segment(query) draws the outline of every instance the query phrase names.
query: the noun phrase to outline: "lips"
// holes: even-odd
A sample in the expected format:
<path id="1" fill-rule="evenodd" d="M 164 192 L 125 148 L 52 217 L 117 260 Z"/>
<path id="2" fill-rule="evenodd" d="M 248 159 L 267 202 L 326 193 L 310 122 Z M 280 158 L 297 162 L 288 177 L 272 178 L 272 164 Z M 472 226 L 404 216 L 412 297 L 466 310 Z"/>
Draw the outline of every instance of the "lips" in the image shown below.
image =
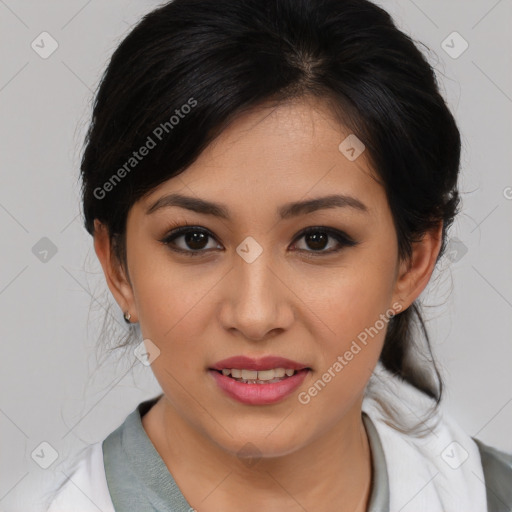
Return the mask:
<path id="1" fill-rule="evenodd" d="M 256 359 L 245 356 L 236 356 L 219 361 L 209 368 L 209 372 L 217 386 L 224 394 L 237 401 L 249 405 L 269 405 L 282 401 L 291 395 L 304 381 L 312 369 L 306 364 L 278 356 L 268 356 Z M 244 380 L 244 374 L 263 372 L 276 369 L 285 370 L 286 374 L 280 378 L 265 381 L 248 379 Z M 234 369 L 241 370 L 242 381 L 226 374 L 228 369 L 232 374 Z"/>
<path id="2" fill-rule="evenodd" d="M 290 396 L 304 381 L 310 372 L 307 368 L 296 372 L 293 376 L 284 378 L 278 382 L 266 383 L 243 383 L 224 375 L 220 371 L 210 370 L 209 372 L 211 376 L 221 392 L 232 399 L 247 405 L 267 405 L 274 404 L 283 400 Z"/>
<path id="3" fill-rule="evenodd" d="M 307 364 L 277 356 L 267 356 L 262 358 L 256 359 L 245 356 L 236 356 L 219 361 L 209 368 L 209 369 L 220 371 L 224 369 L 241 369 L 261 371 L 274 369 L 278 368 L 291 369 L 298 371 L 304 369 L 310 369 Z"/>

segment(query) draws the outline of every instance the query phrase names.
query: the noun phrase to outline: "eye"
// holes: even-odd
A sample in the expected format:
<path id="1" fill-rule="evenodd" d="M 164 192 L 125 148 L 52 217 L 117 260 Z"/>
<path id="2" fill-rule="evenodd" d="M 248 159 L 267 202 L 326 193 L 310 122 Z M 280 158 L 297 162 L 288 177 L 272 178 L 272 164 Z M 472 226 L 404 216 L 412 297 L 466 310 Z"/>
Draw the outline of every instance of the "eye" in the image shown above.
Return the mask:
<path id="1" fill-rule="evenodd" d="M 314 228 L 307 228 L 299 233 L 294 242 L 303 238 L 312 250 L 297 248 L 293 249 L 301 252 L 308 253 L 308 257 L 315 257 L 339 252 L 343 247 L 351 247 L 359 244 L 346 234 L 333 228 L 323 227 L 319 226 Z M 190 256 L 198 256 L 207 252 L 208 246 L 208 239 L 214 239 L 213 235 L 207 230 L 203 228 L 186 224 L 171 231 L 167 236 L 159 241 L 168 246 L 172 250 Z M 324 250 L 328 245 L 329 238 L 337 241 L 338 247 L 330 250 Z M 181 246 L 176 242 L 182 238 Z M 215 247 L 210 247 L 209 250 L 215 249 Z"/>
<path id="2" fill-rule="evenodd" d="M 303 238 L 308 246 L 314 250 L 302 249 L 296 249 L 302 252 L 312 253 L 307 256 L 310 257 L 315 257 L 338 252 L 345 247 L 352 247 L 359 244 L 343 232 L 330 228 L 318 226 L 320 227 L 308 228 L 300 233 L 295 240 L 299 240 Z M 328 242 L 329 238 L 333 239 L 338 243 L 338 247 L 330 250 L 323 250 L 329 245 Z"/>
<path id="3" fill-rule="evenodd" d="M 209 238 L 213 239 L 213 235 L 206 229 L 195 226 L 186 225 L 173 230 L 170 234 L 160 241 L 166 245 L 170 246 L 172 251 L 184 253 L 190 256 L 197 256 L 204 253 L 208 245 L 207 242 Z M 183 239 L 181 247 L 175 242 L 180 239 Z"/>

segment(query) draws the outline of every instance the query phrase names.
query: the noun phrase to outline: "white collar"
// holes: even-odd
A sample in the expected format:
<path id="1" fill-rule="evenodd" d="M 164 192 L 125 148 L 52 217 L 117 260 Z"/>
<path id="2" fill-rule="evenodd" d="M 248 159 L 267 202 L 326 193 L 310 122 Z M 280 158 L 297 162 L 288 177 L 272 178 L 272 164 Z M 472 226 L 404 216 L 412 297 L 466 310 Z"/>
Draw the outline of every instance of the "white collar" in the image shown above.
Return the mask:
<path id="1" fill-rule="evenodd" d="M 442 408 L 421 426 L 429 433 L 423 438 L 402 433 L 385 422 L 393 419 L 391 415 L 379 407 L 379 399 L 383 401 L 388 408 L 393 408 L 397 411 L 400 424 L 407 428 L 424 420 L 434 402 L 423 393 L 406 382 L 394 377 L 379 362 L 368 384 L 362 408 L 370 417 L 378 432 L 386 459 L 390 497 L 390 512 L 487 512 L 487 503 L 482 464 L 478 447 L 473 439 L 451 418 L 443 412 Z"/>

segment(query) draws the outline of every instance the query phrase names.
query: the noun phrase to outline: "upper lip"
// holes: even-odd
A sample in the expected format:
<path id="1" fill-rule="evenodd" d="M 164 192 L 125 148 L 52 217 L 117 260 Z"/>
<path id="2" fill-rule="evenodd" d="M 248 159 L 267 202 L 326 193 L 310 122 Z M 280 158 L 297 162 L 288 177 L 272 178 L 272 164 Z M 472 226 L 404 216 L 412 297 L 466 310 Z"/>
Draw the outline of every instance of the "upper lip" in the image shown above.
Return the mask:
<path id="1" fill-rule="evenodd" d="M 218 361 L 210 368 L 215 370 L 230 369 L 239 369 L 256 370 L 260 371 L 279 368 L 299 370 L 310 367 L 305 364 L 285 358 L 277 356 L 267 356 L 257 359 L 252 358 L 240 355 Z"/>

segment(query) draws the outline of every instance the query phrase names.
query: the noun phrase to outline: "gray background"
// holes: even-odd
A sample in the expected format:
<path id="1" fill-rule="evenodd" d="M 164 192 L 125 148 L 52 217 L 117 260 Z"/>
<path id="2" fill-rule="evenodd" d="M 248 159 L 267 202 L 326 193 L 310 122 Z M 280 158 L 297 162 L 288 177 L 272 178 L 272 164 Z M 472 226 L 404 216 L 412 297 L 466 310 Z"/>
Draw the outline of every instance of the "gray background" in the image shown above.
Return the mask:
<path id="1" fill-rule="evenodd" d="M 0 0 L 1 67 L 0 86 L 2 171 L 0 177 L 0 215 L 1 235 L 0 298 L 2 351 L 0 381 L 0 511 L 37 510 L 37 494 L 59 477 L 59 465 L 88 444 L 100 440 L 117 427 L 139 402 L 161 391 L 149 368 L 141 365 L 131 353 L 106 355 L 95 350 L 107 303 L 113 302 L 93 250 L 92 240 L 82 226 L 79 207 L 78 167 L 84 132 L 89 120 L 91 96 L 113 50 L 137 19 L 160 4 L 149 1 L 58 0 L 42 2 L 15 0 Z M 463 195 L 463 211 L 451 230 L 450 248 L 423 297 L 434 347 L 447 387 L 443 408 L 471 435 L 503 450 L 512 451 L 512 264 L 512 194 L 511 149 L 512 73 L 510 24 L 512 20 L 512 0 L 448 0 L 380 1 L 392 14 L 400 28 L 433 49 L 428 60 L 436 67 L 444 94 L 457 119 L 463 136 L 461 191 Z M 42 469 L 30 455 L 45 440 L 59 452 L 59 459 L 48 469 Z M 440 44 L 455 30 L 470 44 L 467 50 L 456 58 L 449 56 Z M 56 51 L 45 60 L 30 46 L 45 30 L 59 43 Z M 455 52 L 461 50 L 461 41 L 447 39 Z M 116 315 L 121 335 L 124 327 L 116 306 Z"/>

